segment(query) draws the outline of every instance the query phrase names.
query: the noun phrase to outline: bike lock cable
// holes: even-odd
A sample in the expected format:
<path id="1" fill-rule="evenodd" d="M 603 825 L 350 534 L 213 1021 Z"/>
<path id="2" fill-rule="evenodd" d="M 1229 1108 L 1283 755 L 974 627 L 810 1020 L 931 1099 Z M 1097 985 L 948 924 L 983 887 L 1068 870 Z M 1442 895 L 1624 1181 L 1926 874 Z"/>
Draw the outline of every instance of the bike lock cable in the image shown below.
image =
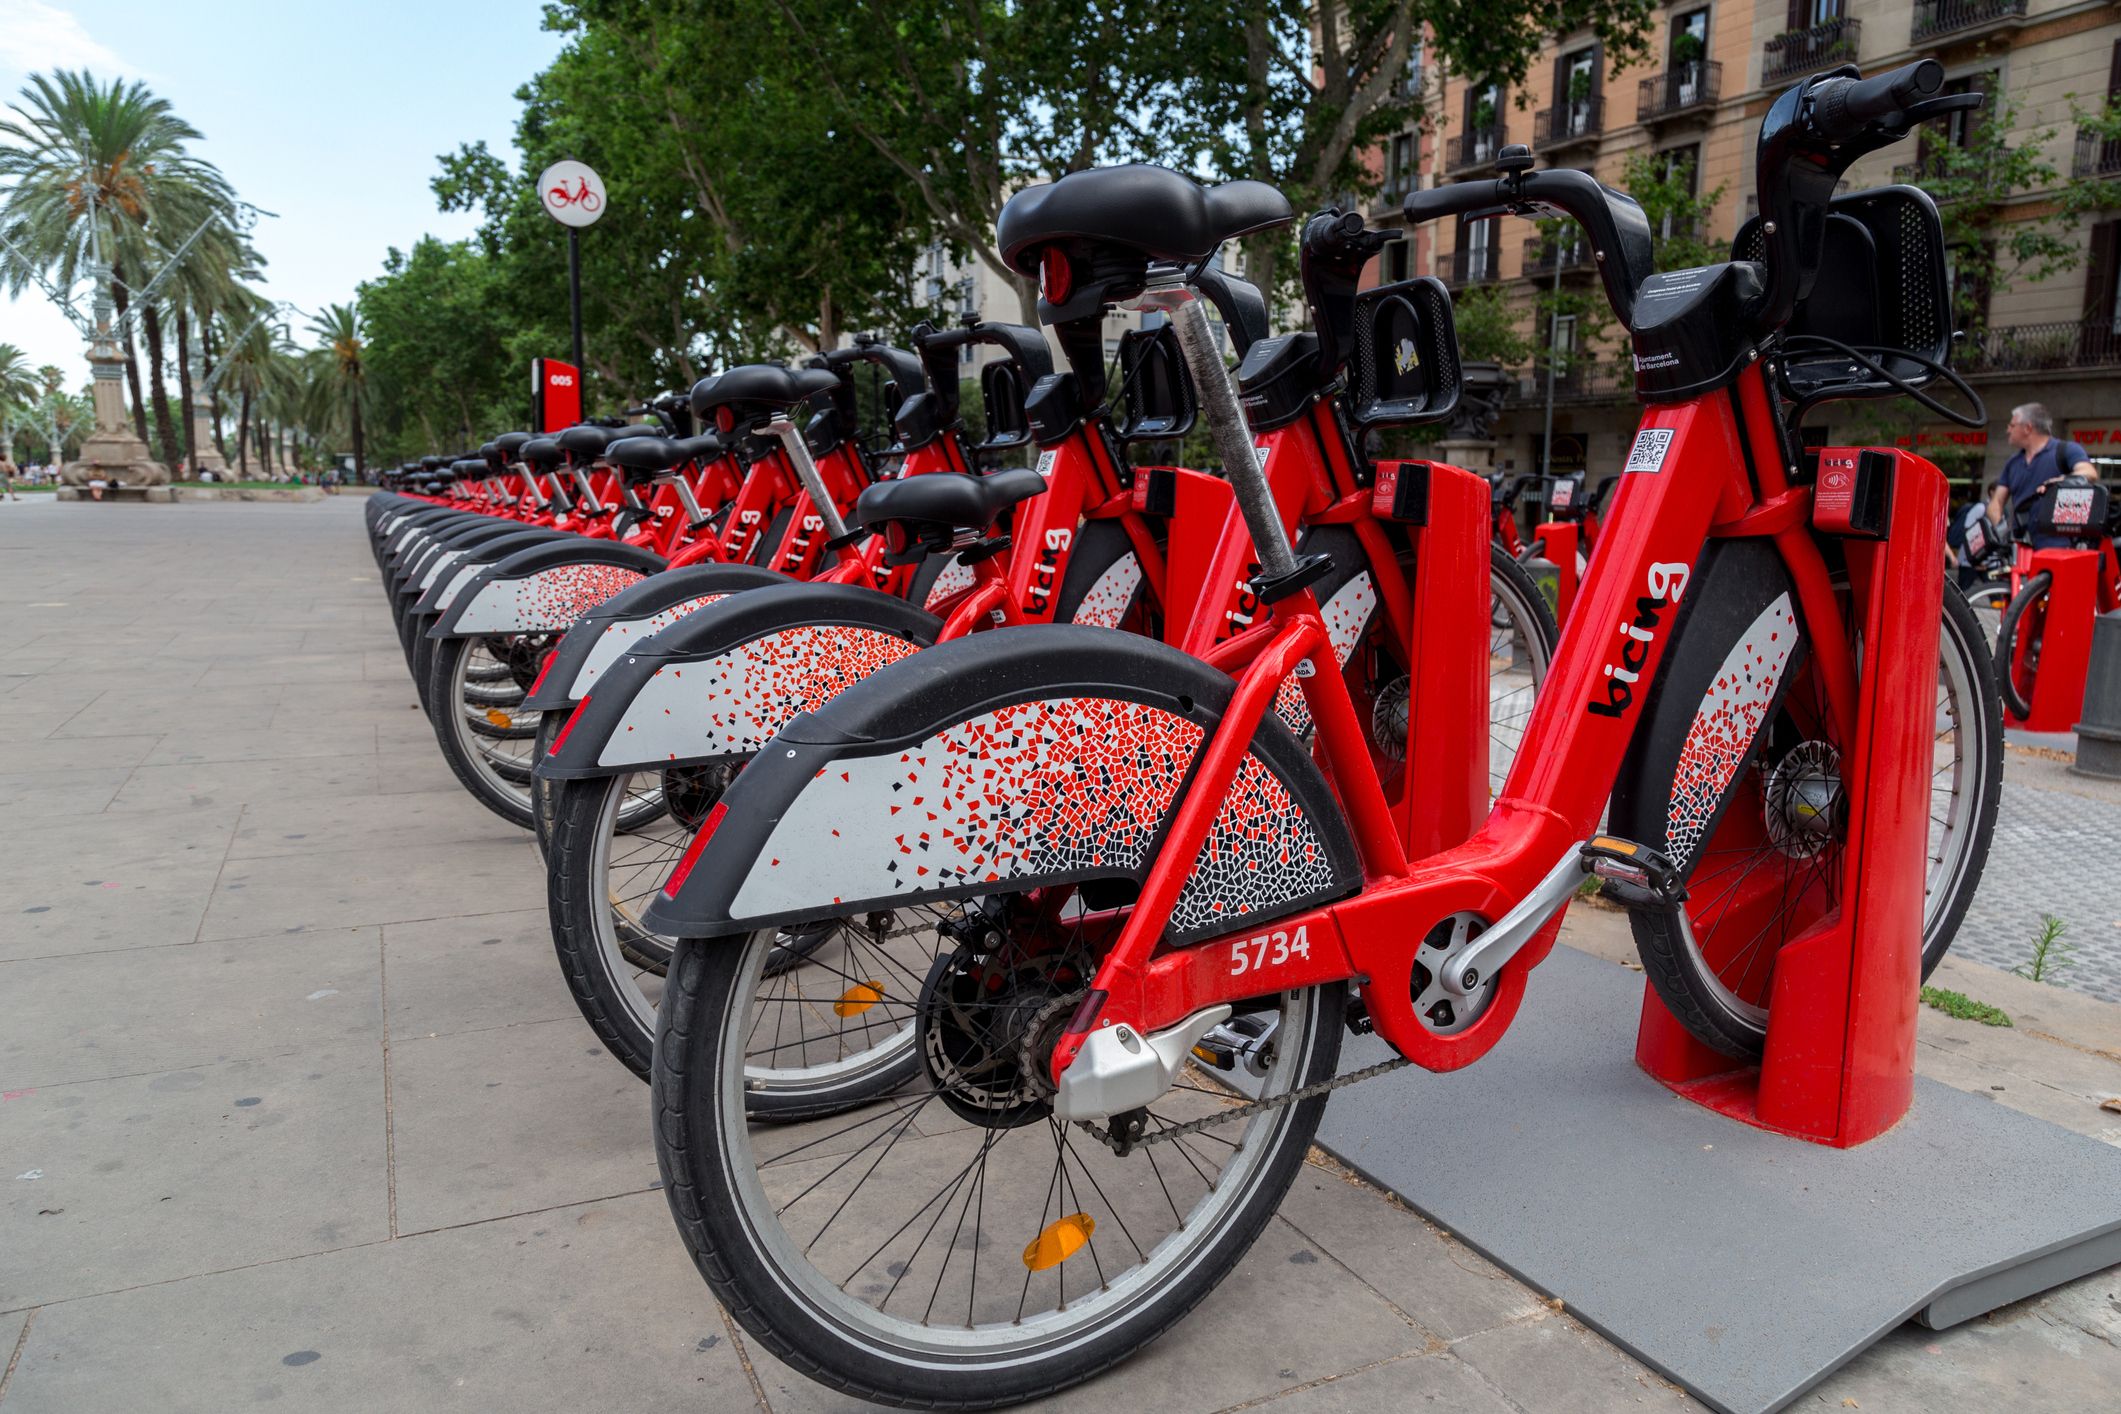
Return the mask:
<path id="1" fill-rule="evenodd" d="M 1943 417 L 1962 426 L 1979 429 L 1987 426 L 1985 403 L 1966 381 L 1943 363 L 1904 349 L 1882 346 L 1854 346 L 1821 334 L 1801 334 L 1784 339 L 1781 350 L 1786 370 L 1789 357 L 1813 350 L 1838 354 L 1855 362 L 1880 380 Z M 1960 412 L 1935 398 L 1885 367 L 1872 354 L 1907 359 L 1942 377 L 1963 395 L 1975 413 Z M 1822 390 L 1800 397 L 1791 417 L 1799 421 L 1811 408 L 1847 395 L 1844 391 Z"/>

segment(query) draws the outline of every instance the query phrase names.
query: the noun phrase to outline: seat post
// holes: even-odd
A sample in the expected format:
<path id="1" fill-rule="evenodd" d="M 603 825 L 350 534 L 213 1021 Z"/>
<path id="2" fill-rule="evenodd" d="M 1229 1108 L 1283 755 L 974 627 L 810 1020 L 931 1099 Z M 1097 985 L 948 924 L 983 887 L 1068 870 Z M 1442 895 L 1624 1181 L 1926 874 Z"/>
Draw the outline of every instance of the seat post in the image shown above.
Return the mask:
<path id="1" fill-rule="evenodd" d="M 1242 411 L 1232 377 L 1221 356 L 1197 290 L 1185 282 L 1180 271 L 1152 268 L 1149 283 L 1133 307 L 1161 310 L 1171 319 L 1213 440 L 1225 468 L 1257 554 L 1263 580 L 1278 580 L 1297 573 L 1297 563 Z"/>
<path id="2" fill-rule="evenodd" d="M 799 480 L 822 519 L 830 539 L 841 540 L 847 535 L 848 529 L 822 479 L 800 429 L 784 414 L 776 413 L 763 430 L 780 441 Z"/>

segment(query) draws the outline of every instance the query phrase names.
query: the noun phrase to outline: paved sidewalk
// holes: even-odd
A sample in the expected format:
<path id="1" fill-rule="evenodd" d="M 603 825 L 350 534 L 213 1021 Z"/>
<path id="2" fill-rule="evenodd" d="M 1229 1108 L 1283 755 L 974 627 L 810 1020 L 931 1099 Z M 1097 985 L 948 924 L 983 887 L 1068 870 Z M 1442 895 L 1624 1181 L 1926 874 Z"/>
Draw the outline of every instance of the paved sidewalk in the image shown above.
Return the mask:
<path id="1" fill-rule="evenodd" d="M 281 1407 L 307 1411 L 668 1409 L 798 1411 L 852 1407 L 780 1368 L 717 1311 L 677 1245 L 656 1179 L 645 1088 L 608 1058 L 578 1018 L 552 962 L 534 846 L 471 802 L 439 759 L 374 582 L 357 497 L 306 505 L 0 505 L 0 1268 L 0 1414 Z M 1678 1407 L 1692 1401 L 1450 1238 L 1320 1159 L 1233 1279 L 1175 1333 L 1117 1374 L 1055 1403 L 1068 1410 L 1342 1410 L 1591 1411 Z M 1905 1328 L 1829 1380 L 1804 1407 L 1922 1410 L 2111 1408 L 2121 1375 L 2121 1272 L 2110 1272 L 1943 1334 Z M 2121 1121 L 2097 1102 L 2121 1091 L 2121 1010 L 1954 959 L 1943 980 L 2013 1012 L 2013 1032 L 1925 1015 L 1920 1066 L 1937 1078 L 2118 1143 Z M 2086 803 L 2028 783 L 2006 802 L 2006 820 L 2067 819 L 2098 835 Z M 2028 831 L 1997 892 L 1997 937 L 2010 935 L 2026 872 L 2057 856 Z M 1572 916 L 1568 940 L 1622 963 L 1626 928 L 1614 914 Z M 1743 1214 L 1734 1214 L 1731 1280 L 1745 1281 Z M 2111 879 L 2079 856 L 2063 872 Z"/>

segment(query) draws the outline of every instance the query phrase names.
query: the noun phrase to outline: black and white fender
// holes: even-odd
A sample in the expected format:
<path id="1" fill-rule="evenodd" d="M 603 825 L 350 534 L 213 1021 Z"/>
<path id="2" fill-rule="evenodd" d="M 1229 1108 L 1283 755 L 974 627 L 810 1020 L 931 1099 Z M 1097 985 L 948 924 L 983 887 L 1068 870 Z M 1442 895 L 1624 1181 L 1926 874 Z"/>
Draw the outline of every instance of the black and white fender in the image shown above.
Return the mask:
<path id="1" fill-rule="evenodd" d="M 453 548 L 423 568 L 417 578 L 420 594 L 411 611 L 417 614 L 438 614 L 453 601 L 454 593 L 483 570 L 520 551 L 535 546 L 574 539 L 556 531 L 524 526 L 485 540 L 464 549 Z"/>
<path id="2" fill-rule="evenodd" d="M 575 538 L 523 550 L 492 566 L 457 591 L 454 601 L 430 633 L 436 638 L 564 632 L 582 615 L 622 590 L 668 567 L 663 557 L 624 543 Z"/>
<path id="3" fill-rule="evenodd" d="M 537 767 L 548 779 L 577 779 L 637 769 L 749 758 L 797 714 L 816 710 L 871 674 L 934 644 L 943 621 L 901 600 L 866 586 L 785 582 L 723 598 L 691 614 L 614 660 Z"/>
<path id="4" fill-rule="evenodd" d="M 665 936 L 708 937 L 789 921 L 1098 879 L 1143 880 L 1155 859 L 1204 746 L 1230 701 L 1232 680 L 1162 643 L 1108 630 L 1057 626 L 999 630 L 936 646 L 876 672 L 818 711 L 793 720 L 737 777 L 643 922 Z M 1196 940 L 1345 896 L 1360 887 L 1360 868 L 1351 835 L 1316 764 L 1271 712 L 1262 721 L 1170 918 L 1172 941 Z"/>
<path id="5" fill-rule="evenodd" d="M 549 711 L 568 708 L 585 696 L 623 652 L 641 648 L 649 637 L 729 594 L 787 583 L 786 577 L 758 567 L 715 563 L 694 565 L 655 574 L 628 587 L 583 615 L 560 641 L 535 690 L 524 700 L 524 710 Z"/>

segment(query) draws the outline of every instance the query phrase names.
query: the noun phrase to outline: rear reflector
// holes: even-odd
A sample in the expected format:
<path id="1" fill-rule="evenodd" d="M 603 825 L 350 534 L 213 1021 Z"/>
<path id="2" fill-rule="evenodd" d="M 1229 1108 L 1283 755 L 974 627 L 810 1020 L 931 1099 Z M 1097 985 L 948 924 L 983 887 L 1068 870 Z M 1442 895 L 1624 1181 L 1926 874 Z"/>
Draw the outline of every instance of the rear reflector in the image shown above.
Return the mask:
<path id="1" fill-rule="evenodd" d="M 673 898 L 677 897 L 699 857 L 726 814 L 726 805 L 718 800 L 707 816 L 662 889 L 664 896 Z"/>

